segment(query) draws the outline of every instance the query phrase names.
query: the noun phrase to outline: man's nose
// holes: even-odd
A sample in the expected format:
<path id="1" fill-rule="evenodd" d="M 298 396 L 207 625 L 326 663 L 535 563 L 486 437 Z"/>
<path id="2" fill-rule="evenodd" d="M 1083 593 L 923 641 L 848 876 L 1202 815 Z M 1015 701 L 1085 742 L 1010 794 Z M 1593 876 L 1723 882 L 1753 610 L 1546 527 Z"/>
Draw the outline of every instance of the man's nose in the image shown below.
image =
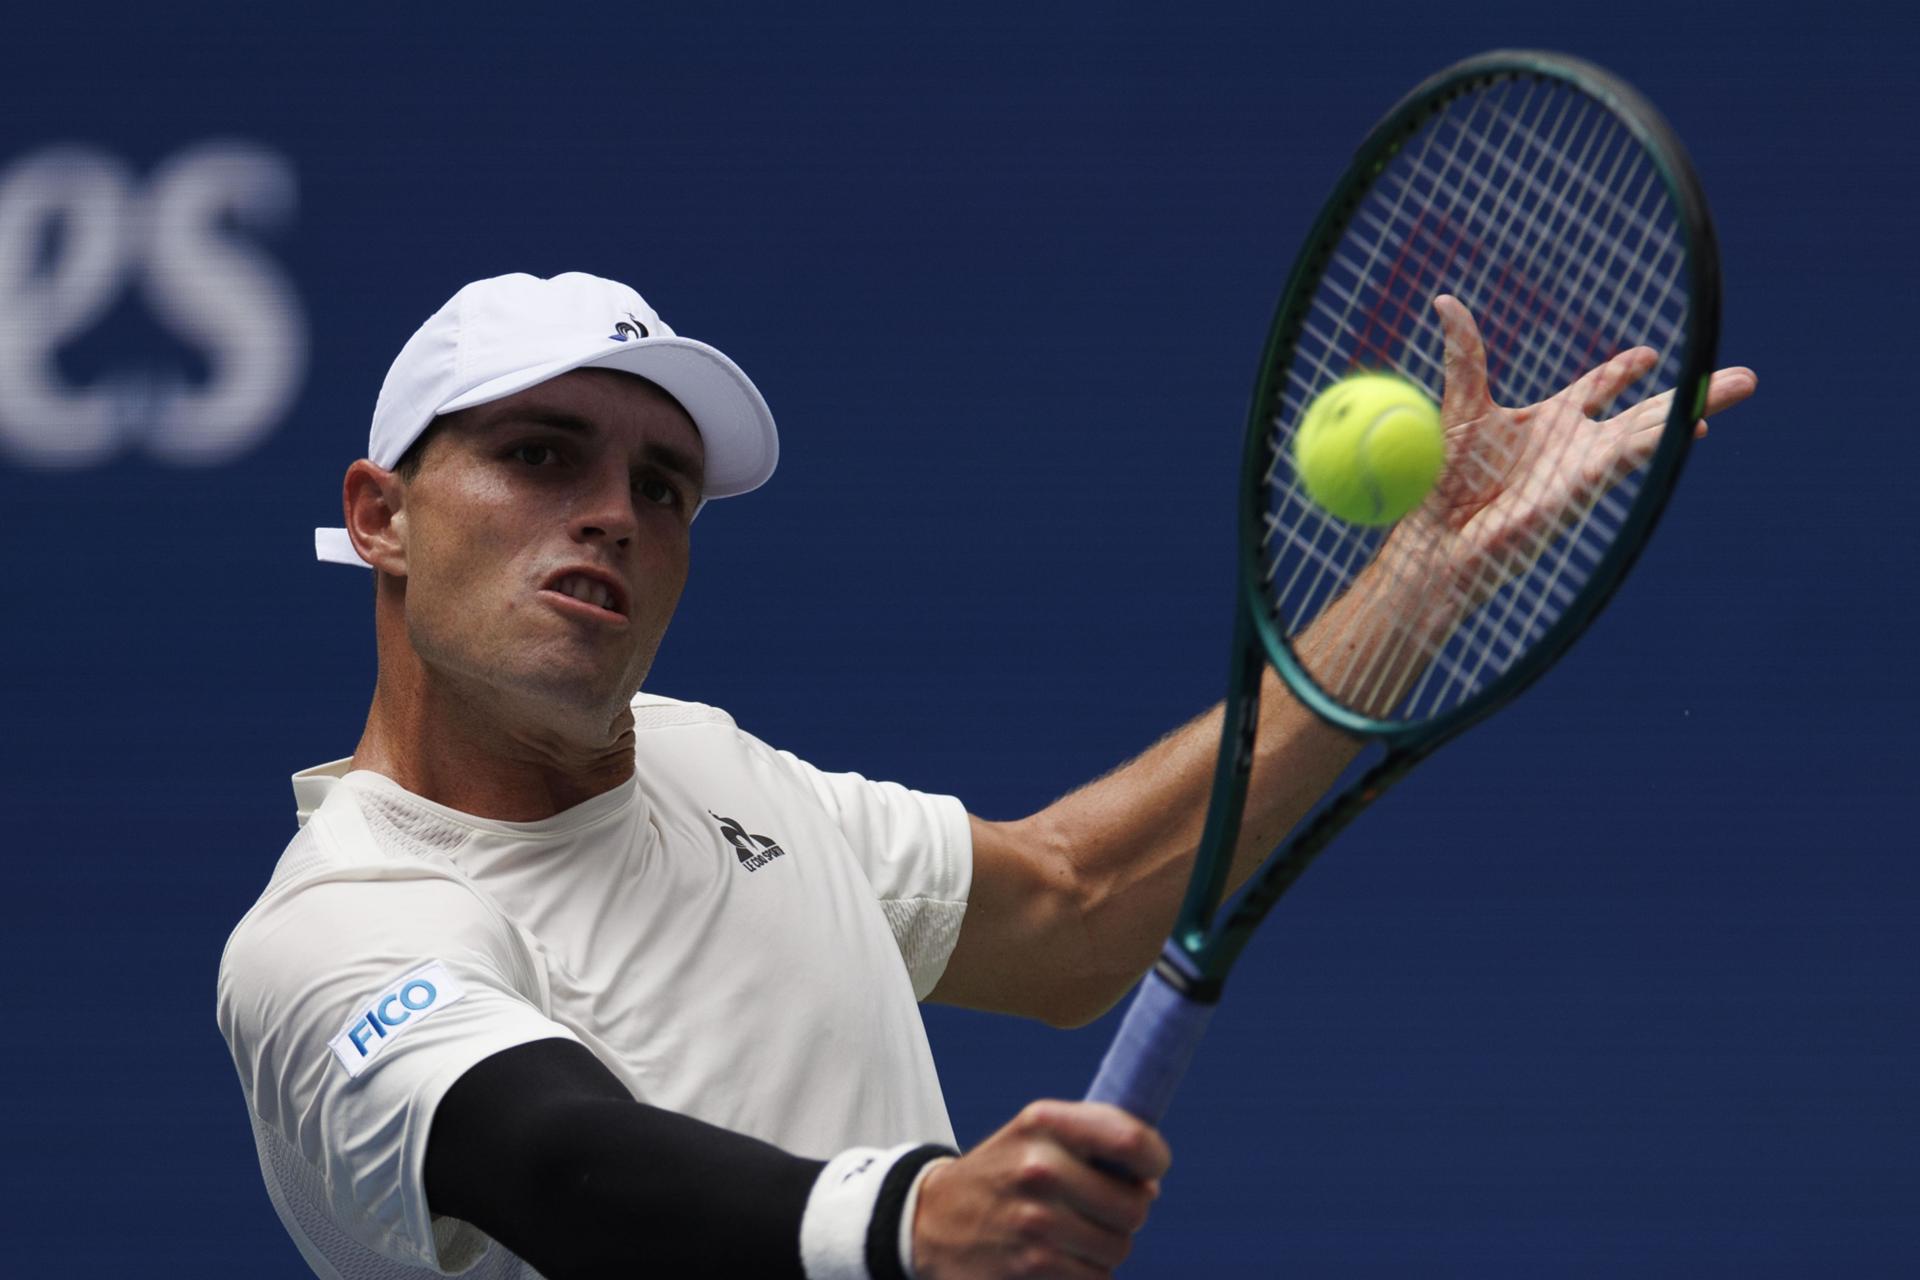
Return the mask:
<path id="1" fill-rule="evenodd" d="M 624 547 L 635 534 L 638 523 L 631 480 L 624 467 L 607 467 L 597 471 L 570 523 L 570 532 L 574 540 L 582 542 L 610 541 Z"/>

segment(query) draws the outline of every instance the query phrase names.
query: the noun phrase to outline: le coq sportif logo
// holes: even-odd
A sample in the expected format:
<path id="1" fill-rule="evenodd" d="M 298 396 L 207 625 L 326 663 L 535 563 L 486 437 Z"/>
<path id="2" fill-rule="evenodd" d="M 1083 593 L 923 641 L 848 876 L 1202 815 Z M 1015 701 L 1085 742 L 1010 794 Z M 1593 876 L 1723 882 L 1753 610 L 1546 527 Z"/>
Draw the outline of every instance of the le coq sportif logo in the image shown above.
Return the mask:
<path id="1" fill-rule="evenodd" d="M 607 336 L 612 340 L 622 342 L 650 336 L 647 325 L 631 312 L 627 312 L 624 319 L 616 322 L 613 333 Z"/>
<path id="2" fill-rule="evenodd" d="M 708 811 L 720 825 L 721 833 L 731 846 L 741 866 L 750 873 L 775 859 L 784 856 L 785 852 L 778 842 L 767 836 L 750 833 L 736 820 Z"/>

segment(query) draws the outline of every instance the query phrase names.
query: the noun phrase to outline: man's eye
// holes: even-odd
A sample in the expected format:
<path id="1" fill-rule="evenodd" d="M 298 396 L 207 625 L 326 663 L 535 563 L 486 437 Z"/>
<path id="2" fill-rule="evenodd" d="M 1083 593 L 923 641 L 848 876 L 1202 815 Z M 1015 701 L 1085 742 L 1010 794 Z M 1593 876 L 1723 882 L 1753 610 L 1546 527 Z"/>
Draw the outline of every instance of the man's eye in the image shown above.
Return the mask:
<path id="1" fill-rule="evenodd" d="M 529 444 L 519 446 L 513 450 L 511 457 L 530 466 L 541 467 L 554 459 L 554 451 L 551 446 L 540 444 Z"/>
<path id="2" fill-rule="evenodd" d="M 680 493 L 673 485 L 657 477 L 647 477 L 640 480 L 637 487 L 643 498 L 650 503 L 663 506 L 674 506 L 680 503 Z"/>

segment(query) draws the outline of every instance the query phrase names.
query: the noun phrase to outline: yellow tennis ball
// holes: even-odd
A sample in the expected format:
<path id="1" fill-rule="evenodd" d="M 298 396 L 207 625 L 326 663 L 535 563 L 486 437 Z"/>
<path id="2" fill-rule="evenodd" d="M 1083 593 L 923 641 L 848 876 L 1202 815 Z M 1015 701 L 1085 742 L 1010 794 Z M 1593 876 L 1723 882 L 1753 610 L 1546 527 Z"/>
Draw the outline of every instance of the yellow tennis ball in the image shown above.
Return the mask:
<path id="1" fill-rule="evenodd" d="M 1418 507 L 1434 486 L 1445 460 L 1444 434 L 1438 409 L 1421 388 L 1394 374 L 1368 373 L 1346 377 L 1321 391 L 1309 405 L 1292 442 L 1296 472 L 1311 499 L 1334 516 L 1356 524 L 1378 526 L 1390 525 Z"/>

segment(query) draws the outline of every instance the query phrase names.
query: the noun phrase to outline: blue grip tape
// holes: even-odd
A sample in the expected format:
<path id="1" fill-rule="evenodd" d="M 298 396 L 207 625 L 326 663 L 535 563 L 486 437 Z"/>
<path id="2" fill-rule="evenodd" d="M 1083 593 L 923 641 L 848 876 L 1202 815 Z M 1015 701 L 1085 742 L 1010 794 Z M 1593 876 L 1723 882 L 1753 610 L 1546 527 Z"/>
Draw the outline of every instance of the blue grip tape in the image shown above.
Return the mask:
<path id="1" fill-rule="evenodd" d="M 1201 1002 L 1183 993 L 1157 968 L 1145 978 L 1087 1094 L 1087 1100 L 1116 1104 L 1140 1119 L 1157 1125 L 1164 1115 L 1217 1006 L 1213 1001 Z M 1183 955 L 1170 945 L 1163 954 L 1163 963 L 1172 963 L 1184 973 L 1192 972 Z"/>

